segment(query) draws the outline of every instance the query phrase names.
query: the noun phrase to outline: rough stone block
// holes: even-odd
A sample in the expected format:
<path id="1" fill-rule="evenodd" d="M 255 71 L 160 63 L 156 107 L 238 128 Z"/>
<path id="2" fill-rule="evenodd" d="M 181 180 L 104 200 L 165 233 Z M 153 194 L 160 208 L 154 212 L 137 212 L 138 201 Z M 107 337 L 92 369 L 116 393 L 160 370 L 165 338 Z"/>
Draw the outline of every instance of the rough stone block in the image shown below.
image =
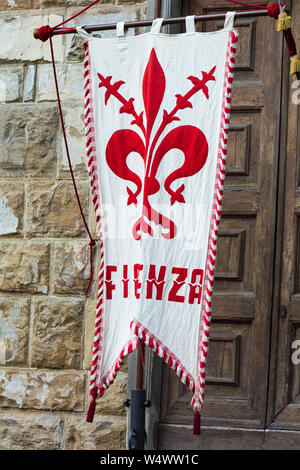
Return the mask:
<path id="1" fill-rule="evenodd" d="M 1 119 L 0 126 L 0 176 L 13 176 L 13 177 L 26 175 L 31 176 L 51 176 L 55 174 L 56 168 L 56 146 L 58 126 L 58 113 L 56 105 L 17 104 L 15 105 L 4 105 L 0 106 Z"/>
<path id="2" fill-rule="evenodd" d="M 30 303 L 29 299 L 21 298 L 14 299 L 9 297 L 7 298 L 0 298 L 0 364 L 9 365 L 23 365 L 27 364 L 28 360 L 29 324 L 30 322 Z"/>
<path id="3" fill-rule="evenodd" d="M 81 365 L 83 336 L 83 320 L 84 302 L 80 300 L 56 298 L 34 299 L 34 309 L 31 352 L 31 365 L 38 368 L 79 369 Z"/>
<path id="4" fill-rule="evenodd" d="M 84 39 L 81 37 L 77 35 L 72 35 L 67 41 L 67 46 L 65 50 L 65 58 L 66 62 L 72 62 L 70 63 L 78 62 L 82 62 L 84 58 L 84 52 L 83 47 Z"/>
<path id="5" fill-rule="evenodd" d="M 41 243 L 24 240 L 20 241 L 0 241 L 0 291 L 16 292 L 44 293 L 48 293 L 49 273 L 49 243 Z"/>
<path id="6" fill-rule="evenodd" d="M 23 66 L 0 66 L 0 102 L 7 102 L 20 101 L 21 99 L 22 84 L 23 78 L 24 73 Z"/>
<path id="7" fill-rule="evenodd" d="M 4 183 L 0 182 L 0 236 L 3 235 L 14 234 L 14 235 L 22 233 L 23 225 L 24 203 L 24 185 L 20 183 L 15 187 L 8 183 Z"/>
<path id="8" fill-rule="evenodd" d="M 73 102 L 78 101 L 82 103 L 84 99 L 83 78 L 83 64 L 64 64 L 62 65 L 57 65 L 56 69 L 61 101 L 66 101 Z M 53 72 L 52 65 L 44 64 L 38 66 L 37 77 L 37 102 L 48 101 L 56 101 L 57 97 L 56 93 L 55 84 L 53 78 Z"/>
<path id="9" fill-rule="evenodd" d="M 35 65 L 29 65 L 26 71 L 26 75 L 24 85 L 24 97 L 23 95 L 24 102 L 27 102 L 34 101 L 35 87 L 35 81 L 36 69 Z"/>
<path id="10" fill-rule="evenodd" d="M 56 450 L 60 448 L 61 444 L 61 437 L 63 424 L 60 417 L 49 413 L 23 413 L 7 411 L 8 412 L 1 412 L 0 421 L 0 450 Z"/>
<path id="11" fill-rule="evenodd" d="M 30 370 L 21 369 L 17 370 L 2 369 L 0 372 L 0 407 L 6 407 L 27 409 L 48 410 L 54 411 L 55 410 L 74 411 L 78 412 L 83 411 L 84 393 L 84 380 L 82 372 L 72 371 L 62 372 Z"/>
<path id="12" fill-rule="evenodd" d="M 86 147 L 85 142 L 86 144 L 84 121 L 84 110 L 83 105 L 77 106 L 65 106 L 63 108 L 65 128 L 68 139 L 68 144 L 72 168 L 75 175 L 81 177 L 88 178 L 87 164 Z M 59 146 L 60 149 L 59 154 L 59 178 L 70 178 L 70 172 L 63 138 L 61 135 Z"/>
<path id="13" fill-rule="evenodd" d="M 62 21 L 62 17 L 54 14 L 36 15 L 30 15 L 17 12 L 8 12 L 2 14 L 0 18 L 0 41 L 1 45 L 0 52 L 0 62 L 20 61 L 33 62 L 40 60 L 51 61 L 51 57 L 48 42 L 44 43 L 34 38 L 32 33 L 35 29 L 48 24 L 55 25 Z M 58 36 L 53 43 L 55 58 L 56 61 L 61 62 L 63 59 L 62 36 Z"/>
<path id="14" fill-rule="evenodd" d="M 87 242 L 83 243 L 59 242 L 55 244 L 54 259 L 54 292 L 57 293 L 84 294 L 90 279 L 90 250 Z"/>
<path id="15" fill-rule="evenodd" d="M 31 0 L 0 0 L 0 11 L 23 9 L 30 9 L 31 7 Z"/>
<path id="16" fill-rule="evenodd" d="M 79 416 L 67 415 L 65 424 L 66 428 L 65 445 L 65 449 L 70 450 L 120 450 L 126 449 L 126 418 L 106 417 L 95 416 L 93 423 L 85 423 L 86 415 Z"/>
<path id="17" fill-rule="evenodd" d="M 50 182 L 28 183 L 27 214 L 27 225 L 28 223 L 27 235 L 34 237 L 41 237 L 45 236 L 50 237 L 71 237 L 86 236 L 86 232 L 77 203 L 72 183 L 68 181 L 54 182 Z M 77 182 L 78 192 L 85 215 L 87 215 L 88 210 L 89 182 Z"/>
<path id="18" fill-rule="evenodd" d="M 78 7 L 85 6 L 91 3 L 91 1 L 89 0 L 56 0 L 54 4 L 58 6 L 69 7 Z M 33 8 L 37 8 L 53 6 L 53 0 L 33 0 Z M 115 0 L 100 0 L 99 2 L 100 4 L 105 3 L 110 3 L 114 1 Z"/>
<path id="19" fill-rule="evenodd" d="M 96 414 L 106 415 L 125 416 L 126 414 L 126 409 L 123 403 L 126 398 L 127 388 L 127 374 L 119 370 L 117 374 L 113 384 L 109 387 L 101 398 L 97 399 L 96 404 Z"/>
<path id="20" fill-rule="evenodd" d="M 70 27 L 91 24 L 114 23 L 122 21 L 134 21 L 139 19 L 140 17 L 141 4 L 135 5 L 134 3 L 126 5 L 114 5 L 112 1 L 110 4 L 97 6 L 79 16 L 70 22 Z M 81 45 L 80 41 L 74 41 L 74 35 L 67 35 L 65 39 L 65 58 L 70 62 L 70 57 L 75 59 L 77 54 L 79 59 L 81 55 Z M 113 37 L 117 34 L 115 30 L 109 30 L 96 33 L 98 37 L 104 38 Z M 129 29 L 127 35 L 131 36 L 135 34 L 134 29 Z M 76 9 L 68 9 L 68 15 L 71 15 L 75 13 Z"/>

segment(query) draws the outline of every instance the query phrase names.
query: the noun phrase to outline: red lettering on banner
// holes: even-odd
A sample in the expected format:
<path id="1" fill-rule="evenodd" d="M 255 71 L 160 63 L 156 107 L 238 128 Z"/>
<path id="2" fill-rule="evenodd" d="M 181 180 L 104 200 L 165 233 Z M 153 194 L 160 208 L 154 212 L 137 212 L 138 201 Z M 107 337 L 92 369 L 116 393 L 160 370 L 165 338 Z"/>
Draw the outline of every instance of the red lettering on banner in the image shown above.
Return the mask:
<path id="1" fill-rule="evenodd" d="M 188 268 L 174 267 L 171 270 L 171 274 L 176 275 L 171 287 L 166 294 L 168 301 L 183 303 L 187 300 L 189 304 L 195 304 L 195 299 L 199 305 L 201 301 L 204 273 L 203 269 L 193 269 L 191 273 L 189 285 L 189 294 L 187 299 L 184 295 L 179 295 L 180 289 L 187 285 L 187 279 L 189 276 Z M 136 299 L 140 299 L 142 283 L 139 278 L 141 272 L 145 267 L 141 264 L 134 264 L 132 268 L 133 277 L 130 277 L 128 264 L 118 268 L 115 264 L 106 266 L 106 277 L 105 281 L 106 291 L 106 299 L 111 300 L 114 292 L 118 286 L 112 281 L 112 274 L 118 272 L 122 272 L 123 276 L 118 282 L 122 284 L 119 286 L 121 295 L 125 299 L 129 298 L 130 292 Z M 150 264 L 148 271 L 148 277 L 146 281 L 146 299 L 162 300 L 165 291 L 167 267 Z M 155 293 L 152 291 L 155 286 Z"/>
<path id="2" fill-rule="evenodd" d="M 140 294 L 139 289 L 141 288 L 141 284 L 139 281 L 139 274 L 142 269 L 143 269 L 143 265 L 139 264 L 135 264 L 134 267 L 134 293 L 136 298 L 138 299 L 140 298 Z"/>
<path id="3" fill-rule="evenodd" d="M 188 303 L 193 304 L 195 299 L 198 299 L 198 304 L 200 304 L 201 300 L 202 289 L 203 277 L 203 270 L 201 269 L 194 269 L 192 272 L 191 279 L 191 283 L 189 284 L 190 288 L 189 298 Z M 200 276 L 199 282 L 196 285 L 197 277 Z"/>
<path id="4" fill-rule="evenodd" d="M 106 266 L 106 282 L 105 280 L 106 288 L 106 298 L 108 299 L 112 299 L 112 291 L 115 290 L 116 286 L 112 283 L 112 279 L 111 276 L 112 272 L 117 272 L 117 266 L 108 266 L 110 265 Z"/>
<path id="5" fill-rule="evenodd" d="M 128 275 L 128 267 L 129 266 L 125 265 L 123 267 L 123 280 L 122 278 L 123 286 L 123 296 L 124 298 L 128 298 L 128 286 L 129 282 Z"/>
<path id="6" fill-rule="evenodd" d="M 149 274 L 147 282 L 147 286 L 146 299 L 152 299 L 153 289 L 154 284 L 156 288 L 156 300 L 162 300 L 163 291 L 165 282 L 165 280 L 164 282 L 166 270 L 166 266 L 161 266 L 159 271 L 158 280 L 156 277 L 156 266 L 154 265 L 150 265 L 149 270 Z"/>
<path id="7" fill-rule="evenodd" d="M 176 274 L 178 275 L 176 281 L 173 281 L 173 285 L 170 290 L 168 298 L 169 301 L 179 302 L 183 303 L 185 299 L 184 296 L 180 296 L 176 294 L 184 284 L 188 274 L 188 270 L 187 268 L 183 268 L 173 267 L 172 270 L 172 274 Z"/>

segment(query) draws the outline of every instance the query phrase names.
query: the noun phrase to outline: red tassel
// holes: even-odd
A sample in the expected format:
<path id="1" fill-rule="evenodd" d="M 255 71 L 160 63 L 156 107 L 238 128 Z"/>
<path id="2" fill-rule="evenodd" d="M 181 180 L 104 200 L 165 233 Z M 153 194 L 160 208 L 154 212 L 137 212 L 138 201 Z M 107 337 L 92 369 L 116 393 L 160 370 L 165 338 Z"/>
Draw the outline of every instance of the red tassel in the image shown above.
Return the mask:
<path id="1" fill-rule="evenodd" d="M 201 433 L 201 416 L 199 410 L 196 410 L 194 414 L 194 422 L 193 431 L 193 435 L 200 435 Z"/>
<path id="2" fill-rule="evenodd" d="M 93 422 L 94 415 L 96 407 L 96 392 L 93 396 L 92 401 L 90 403 L 86 419 L 86 422 L 91 423 Z"/>

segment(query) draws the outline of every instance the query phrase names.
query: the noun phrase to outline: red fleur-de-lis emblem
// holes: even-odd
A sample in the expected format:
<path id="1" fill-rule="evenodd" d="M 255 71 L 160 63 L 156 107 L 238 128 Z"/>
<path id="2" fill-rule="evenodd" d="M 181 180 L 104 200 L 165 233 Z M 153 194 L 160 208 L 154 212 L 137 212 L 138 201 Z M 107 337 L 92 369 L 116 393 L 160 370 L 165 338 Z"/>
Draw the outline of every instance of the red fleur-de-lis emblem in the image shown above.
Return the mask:
<path id="1" fill-rule="evenodd" d="M 197 127 L 190 125 L 179 125 L 168 132 L 158 145 L 159 138 L 170 123 L 181 120 L 177 115 L 180 110 L 193 108 L 190 98 L 201 90 L 206 98 L 209 99 L 209 91 L 207 85 L 208 81 L 215 81 L 214 74 L 216 67 L 212 68 L 209 72 L 202 71 L 202 79 L 192 75 L 186 78 L 191 81 L 192 86 L 186 94 L 175 94 L 175 106 L 170 112 L 163 110 L 162 119 L 156 133 L 152 136 L 152 129 L 157 117 L 165 93 L 166 83 L 165 75 L 153 47 L 144 73 L 142 87 L 144 111 L 137 113 L 134 104 L 134 98 L 126 99 L 118 90 L 126 82 L 120 81 L 111 84 L 112 76 L 105 77 L 98 72 L 100 82 L 99 86 L 106 89 L 104 97 L 106 106 L 111 96 L 115 97 L 121 104 L 119 112 L 131 115 L 133 119 L 130 124 L 139 127 L 142 135 L 131 129 L 121 129 L 114 132 L 107 143 L 106 150 L 106 160 L 110 169 L 119 177 L 135 184 L 135 192 L 127 186 L 127 192 L 128 196 L 127 205 L 133 204 L 137 205 L 139 195 L 143 189 L 143 203 L 142 214 L 133 226 L 133 235 L 136 240 L 140 240 L 142 231 L 153 237 L 153 228 L 149 225 L 151 221 L 163 228 L 162 237 L 169 239 L 176 237 L 177 228 L 174 222 L 151 207 L 149 197 L 158 192 L 161 185 L 157 179 L 157 172 L 160 164 L 165 155 L 172 149 L 178 149 L 182 151 L 185 157 L 182 165 L 171 173 L 164 181 L 164 188 L 170 196 L 170 204 L 179 203 L 185 203 L 184 193 L 185 185 L 181 184 L 176 190 L 172 185 L 176 179 L 190 177 L 198 173 L 205 164 L 208 154 L 208 144 L 204 133 Z M 133 152 L 139 154 L 144 161 L 145 171 L 144 186 L 139 176 L 132 171 L 127 165 L 127 157 Z"/>

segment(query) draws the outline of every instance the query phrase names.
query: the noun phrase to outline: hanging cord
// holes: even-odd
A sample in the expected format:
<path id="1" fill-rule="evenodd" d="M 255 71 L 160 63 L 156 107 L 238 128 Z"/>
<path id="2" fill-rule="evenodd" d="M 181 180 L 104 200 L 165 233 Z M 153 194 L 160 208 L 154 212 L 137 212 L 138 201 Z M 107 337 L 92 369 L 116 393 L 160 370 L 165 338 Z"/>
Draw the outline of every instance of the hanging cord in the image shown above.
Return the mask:
<path id="1" fill-rule="evenodd" d="M 270 16 L 276 19 L 277 19 L 279 14 L 280 14 L 282 6 L 286 5 L 284 4 L 280 5 L 279 2 L 277 3 L 270 4 L 269 6 L 265 5 L 267 6 L 256 5 L 238 1 L 239 0 L 227 0 L 228 2 L 243 6 L 250 7 L 255 10 L 260 9 L 266 10 L 266 8 L 268 12 L 268 16 Z"/>
<path id="2" fill-rule="evenodd" d="M 64 122 L 59 91 L 56 71 L 54 54 L 52 40 L 50 35 L 50 46 L 53 71 L 55 85 L 57 97 L 57 101 L 59 110 L 61 124 L 67 158 L 74 189 L 77 201 L 81 216 L 90 239 L 89 245 L 90 247 L 90 276 L 89 283 L 86 290 L 85 294 L 86 298 L 93 279 L 93 247 L 96 243 L 91 234 L 86 220 L 84 214 L 80 200 L 75 180 L 71 162 L 68 144 L 66 135 Z"/>
<path id="3" fill-rule="evenodd" d="M 268 15 L 276 19 L 276 29 L 279 33 L 282 30 L 286 44 L 290 58 L 290 75 L 296 74 L 298 81 L 300 78 L 300 61 L 297 54 L 297 49 L 295 41 L 292 32 L 292 19 L 285 11 L 285 4 L 281 4 L 279 0 L 278 3 L 273 4 L 268 7 Z"/>
<path id="4" fill-rule="evenodd" d="M 61 124 L 65 146 L 70 172 L 76 197 L 81 216 L 90 239 L 89 245 L 90 249 L 90 276 L 89 283 L 86 290 L 85 295 L 87 297 L 89 289 L 91 285 L 93 278 L 93 247 L 96 243 L 91 234 L 83 212 L 73 172 L 70 156 L 66 134 L 65 129 L 60 97 L 57 76 L 56 71 L 54 54 L 52 41 L 53 31 L 55 29 L 59 29 L 63 25 L 80 15 L 88 9 L 100 1 L 96 0 L 85 7 L 75 14 L 53 27 L 51 27 L 48 25 L 40 27 L 36 31 L 36 38 L 42 40 L 40 41 L 45 42 L 50 38 L 50 45 L 52 64 L 58 104 Z M 73 28 L 63 28 L 64 31 L 68 31 L 73 30 Z"/>
<path id="5" fill-rule="evenodd" d="M 226 0 L 228 1 L 232 3 L 233 3 L 244 6 L 250 7 L 256 9 L 266 9 L 269 7 L 265 6 L 261 6 L 250 4 L 243 2 L 242 2 L 235 0 Z"/>
<path id="6" fill-rule="evenodd" d="M 300 78 L 300 60 L 298 57 L 296 44 L 292 32 L 292 20 L 290 16 L 284 11 L 286 6 L 284 3 L 280 3 L 280 0 L 276 3 L 274 3 L 268 6 L 261 6 L 250 4 L 236 0 L 227 0 L 228 2 L 240 5 L 257 9 L 267 9 L 268 15 L 269 16 L 277 20 L 276 23 L 276 31 L 283 31 L 284 37 L 290 58 L 290 75 L 296 74 L 298 80 Z"/>
<path id="7" fill-rule="evenodd" d="M 88 5 L 84 8 L 69 18 L 65 20 L 53 27 L 48 26 L 50 25 L 43 26 L 37 29 L 36 32 L 36 38 L 41 40 L 43 42 L 47 41 L 47 40 L 53 36 L 53 31 L 54 29 L 58 29 L 63 25 L 80 15 L 88 9 L 100 1 L 101 0 L 95 0 L 95 1 Z M 73 28 L 63 28 L 64 31 L 73 30 Z"/>

